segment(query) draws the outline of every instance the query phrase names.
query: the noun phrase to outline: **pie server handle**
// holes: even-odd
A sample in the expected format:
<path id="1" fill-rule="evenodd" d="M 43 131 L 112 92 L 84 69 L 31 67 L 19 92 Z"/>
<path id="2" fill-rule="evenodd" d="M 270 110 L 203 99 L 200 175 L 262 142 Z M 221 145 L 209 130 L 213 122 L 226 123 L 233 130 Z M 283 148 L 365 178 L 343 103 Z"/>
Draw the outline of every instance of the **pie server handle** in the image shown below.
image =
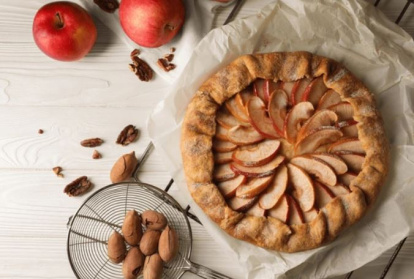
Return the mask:
<path id="1" fill-rule="evenodd" d="M 232 278 L 222 274 L 218 272 L 213 270 L 206 267 L 190 261 L 188 260 L 186 260 L 187 264 L 189 265 L 188 267 L 188 271 L 199 276 L 200 277 L 206 279 L 232 279 Z"/>

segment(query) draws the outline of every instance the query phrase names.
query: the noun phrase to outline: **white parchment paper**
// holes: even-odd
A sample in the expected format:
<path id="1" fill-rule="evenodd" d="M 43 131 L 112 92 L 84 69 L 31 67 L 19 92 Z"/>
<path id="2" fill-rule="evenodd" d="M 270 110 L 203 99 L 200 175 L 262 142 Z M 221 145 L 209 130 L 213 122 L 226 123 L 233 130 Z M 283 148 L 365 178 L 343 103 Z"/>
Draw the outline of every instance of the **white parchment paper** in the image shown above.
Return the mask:
<path id="1" fill-rule="evenodd" d="M 138 45 L 131 40 L 124 32 L 120 24 L 119 17 L 119 9 L 112 13 L 108 13 L 102 10 L 91 0 L 81 0 L 82 5 L 91 13 L 112 30 L 127 46 L 131 51 L 136 48 L 141 50 L 140 57 L 146 61 L 160 77 L 170 83 L 175 82 L 182 72 L 194 48 L 205 35 L 211 30 L 216 10 L 227 5 L 232 5 L 234 0 L 227 3 L 222 3 L 209 0 L 183 0 L 185 7 L 185 23 L 180 31 L 173 40 L 167 44 L 157 48 L 145 48 Z M 178 67 L 172 71 L 166 72 L 156 65 L 157 60 L 170 52 L 171 47 L 175 47 L 174 58 L 172 62 Z"/>
<path id="2" fill-rule="evenodd" d="M 246 271 L 246 278 L 324 278 L 345 273 L 355 269 L 373 260 L 410 233 L 414 227 L 414 145 L 414 75 L 414 44 L 412 38 L 373 7 L 364 1 L 338 1 L 334 0 L 314 1 L 284 0 L 268 5 L 257 14 L 214 30 L 207 34 L 197 46 L 183 71 L 176 81 L 169 95 L 156 107 L 148 121 L 148 129 L 158 152 L 162 157 L 170 173 L 209 233 L 229 251 Z M 232 238 L 215 225 L 191 199 L 185 183 L 179 147 L 181 123 L 188 103 L 199 86 L 212 74 L 240 55 L 255 52 L 292 51 L 305 50 L 340 61 L 366 84 L 375 95 L 385 122 L 387 133 L 392 146 L 392 157 L 389 177 L 375 205 L 361 221 L 342 233 L 340 237 L 332 243 L 315 250 L 291 254 L 269 251 Z"/>

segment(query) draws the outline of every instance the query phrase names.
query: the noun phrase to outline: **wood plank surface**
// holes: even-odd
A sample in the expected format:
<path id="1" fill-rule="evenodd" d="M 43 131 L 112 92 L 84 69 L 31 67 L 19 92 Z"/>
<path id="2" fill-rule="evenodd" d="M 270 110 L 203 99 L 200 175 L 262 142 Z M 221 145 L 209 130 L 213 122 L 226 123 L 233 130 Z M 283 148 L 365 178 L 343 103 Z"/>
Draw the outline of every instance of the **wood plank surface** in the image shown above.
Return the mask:
<path id="1" fill-rule="evenodd" d="M 90 176 L 95 191 L 109 184 L 109 171 L 116 159 L 123 154 L 133 151 L 141 155 L 149 141 L 145 126 L 147 117 L 154 107 L 168 93 L 168 84 L 158 77 L 149 83 L 142 83 L 128 70 L 129 50 L 105 25 L 96 20 L 98 29 L 98 40 L 91 52 L 86 58 L 78 62 L 67 63 L 55 61 L 47 57 L 35 46 L 31 32 L 33 17 L 39 7 L 49 1 L 0 0 L 0 278 L 14 279 L 31 278 L 74 278 L 67 256 L 66 245 L 68 231 L 66 224 L 69 218 L 92 192 L 77 198 L 70 198 L 62 193 L 64 186 L 74 179 L 82 175 Z M 208 235 L 202 225 L 192 222 L 193 238 L 193 248 L 192 260 L 234 278 L 244 278 L 240 263 Z M 414 270 L 414 238 L 410 237 L 407 241 L 390 272 L 389 278 L 403 279 L 412 277 Z M 154 152 L 140 171 L 140 179 L 164 189 L 170 178 L 163 165 L 162 160 Z M 391 249 L 375 261 L 356 271 L 352 278 L 378 278 L 391 254 Z M 115 140 L 122 127 L 134 123 L 142 133 L 137 141 L 126 147 L 115 144 Z M 382 0 L 379 7 L 390 19 L 395 20 L 404 5 L 405 0 L 391 1 Z M 91 158 L 93 149 L 80 146 L 79 141 L 92 137 L 101 137 L 106 142 L 97 148 L 104 157 L 96 161 Z M 237 17 L 242 17 L 253 14 L 262 7 L 260 0 L 247 0 Z M 413 4 L 401 22 L 401 26 L 410 34 L 414 35 Z M 213 28 L 221 26 L 232 7 L 218 9 Z M 186 206 L 186 202 L 174 184 L 170 192 L 182 206 Z M 58 178 L 51 170 L 57 165 L 63 167 L 64 178 Z M 199 278 L 194 275 L 187 273 L 182 278 Z M 38 129 L 44 129 L 44 134 L 38 134 Z"/>

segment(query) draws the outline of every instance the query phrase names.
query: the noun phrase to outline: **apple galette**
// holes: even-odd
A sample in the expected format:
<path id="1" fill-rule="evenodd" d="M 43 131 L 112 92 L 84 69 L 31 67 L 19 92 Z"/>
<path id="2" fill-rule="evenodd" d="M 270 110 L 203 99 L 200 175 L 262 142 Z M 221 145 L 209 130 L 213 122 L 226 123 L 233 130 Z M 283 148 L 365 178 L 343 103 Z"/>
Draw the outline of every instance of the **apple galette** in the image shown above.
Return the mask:
<path id="1" fill-rule="evenodd" d="M 333 60 L 306 52 L 250 54 L 241 56 L 205 81 L 190 102 L 182 126 L 181 150 L 188 187 L 194 200 L 215 223 L 232 236 L 265 248 L 288 252 L 294 252 L 315 248 L 334 239 L 344 229 L 359 220 L 373 203 L 384 181 L 388 168 L 389 150 L 381 117 L 376 107 L 373 96 L 364 85 L 345 68 Z"/>

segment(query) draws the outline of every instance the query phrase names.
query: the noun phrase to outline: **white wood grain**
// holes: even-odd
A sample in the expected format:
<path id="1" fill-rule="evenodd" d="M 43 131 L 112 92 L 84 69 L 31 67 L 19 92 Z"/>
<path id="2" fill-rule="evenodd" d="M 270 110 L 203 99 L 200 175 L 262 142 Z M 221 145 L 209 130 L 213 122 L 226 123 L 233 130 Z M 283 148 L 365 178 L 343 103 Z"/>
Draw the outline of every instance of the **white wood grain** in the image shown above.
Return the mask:
<path id="1" fill-rule="evenodd" d="M 144 124 L 150 112 L 169 90 L 168 85 L 159 77 L 147 84 L 141 82 L 128 71 L 129 50 L 105 25 L 97 21 L 98 39 L 90 54 L 79 62 L 65 63 L 52 60 L 39 51 L 33 41 L 31 30 L 32 21 L 37 9 L 48 1 L 0 0 L 0 248 L 0 278 L 74 278 L 66 255 L 67 220 L 92 192 L 82 197 L 70 198 L 62 193 L 64 185 L 81 175 L 88 175 L 95 185 L 94 190 L 109 184 L 109 171 L 113 163 L 120 155 L 134 150 L 141 154 L 149 141 Z M 192 222 L 194 248 L 192 260 L 235 278 L 243 278 L 240 265 L 207 234 L 202 226 Z M 390 272 L 389 278 L 411 278 L 414 271 L 414 241 L 412 236 L 407 241 Z M 154 153 L 145 164 L 140 173 L 140 180 L 164 188 L 170 178 L 165 169 L 160 158 Z M 391 253 L 392 249 L 378 259 L 355 272 L 353 278 L 378 278 Z M 142 132 L 138 141 L 126 147 L 118 146 L 114 142 L 119 132 L 126 124 L 135 124 Z M 82 139 L 101 136 L 106 142 L 98 149 L 104 157 L 99 160 L 91 160 L 92 149 L 82 147 L 78 144 Z M 395 20 L 404 4 L 404 0 L 392 1 L 382 0 L 379 6 L 391 20 Z M 248 0 L 237 17 L 242 17 L 253 14 L 264 4 L 258 0 Z M 413 7 L 410 7 L 400 25 L 414 35 Z M 213 27 L 221 26 L 232 7 L 219 10 Z M 187 203 L 174 185 L 170 191 L 183 207 Z M 50 169 L 58 164 L 63 167 L 64 178 L 57 178 Z M 194 275 L 186 274 L 183 278 L 199 278 Z M 39 128 L 45 130 L 44 134 L 37 134 Z"/>

